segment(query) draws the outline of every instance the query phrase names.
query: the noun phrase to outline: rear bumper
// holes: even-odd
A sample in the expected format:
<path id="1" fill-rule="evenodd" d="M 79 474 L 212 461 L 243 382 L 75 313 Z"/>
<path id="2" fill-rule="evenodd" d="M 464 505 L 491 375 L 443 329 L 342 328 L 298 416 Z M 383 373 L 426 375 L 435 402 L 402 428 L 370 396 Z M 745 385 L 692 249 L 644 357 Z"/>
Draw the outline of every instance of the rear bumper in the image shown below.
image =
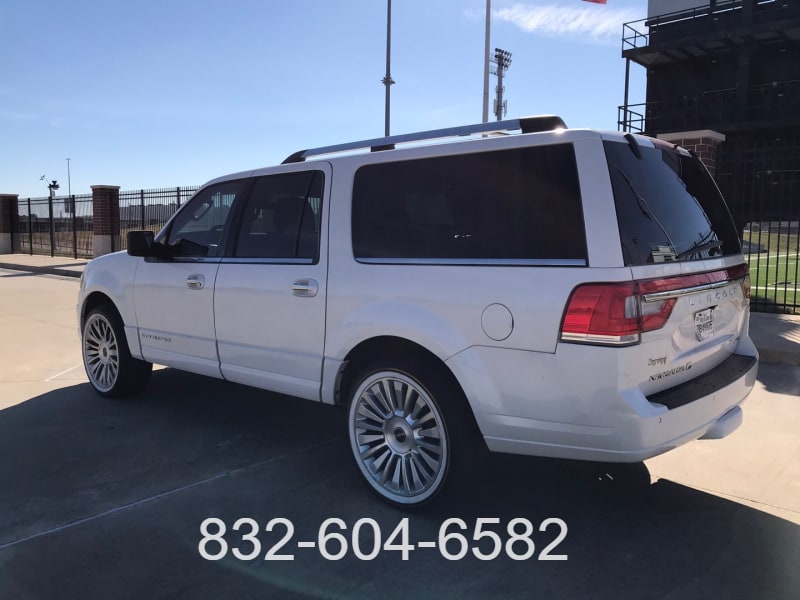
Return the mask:
<path id="1" fill-rule="evenodd" d="M 716 439 L 729 434 L 742 422 L 740 406 L 754 386 L 758 367 L 757 353 L 748 337 L 740 340 L 739 351 L 702 376 L 647 398 L 638 388 L 622 390 L 615 388 L 617 360 L 610 354 L 600 361 L 609 377 L 594 377 L 592 369 L 580 370 L 579 364 L 569 356 L 572 348 L 560 348 L 559 356 L 489 348 L 473 348 L 447 361 L 463 385 L 489 449 L 498 452 L 606 462 L 637 462 L 661 454 L 698 438 Z"/>
<path id="2" fill-rule="evenodd" d="M 757 357 L 738 354 L 734 354 L 709 372 L 687 382 L 648 397 L 648 401 L 654 404 L 664 405 L 671 410 L 684 406 L 716 392 L 721 389 L 747 375 L 753 368 L 757 368 L 758 361 Z"/>

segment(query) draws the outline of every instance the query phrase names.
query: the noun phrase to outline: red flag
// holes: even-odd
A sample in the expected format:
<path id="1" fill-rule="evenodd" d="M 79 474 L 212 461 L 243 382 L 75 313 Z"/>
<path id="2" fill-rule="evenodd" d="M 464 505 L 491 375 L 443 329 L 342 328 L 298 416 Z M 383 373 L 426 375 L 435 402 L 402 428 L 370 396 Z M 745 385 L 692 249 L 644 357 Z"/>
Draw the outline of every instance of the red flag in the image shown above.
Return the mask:
<path id="1" fill-rule="evenodd" d="M 606 4 L 606 0 L 583 0 L 585 1 L 600 4 Z"/>

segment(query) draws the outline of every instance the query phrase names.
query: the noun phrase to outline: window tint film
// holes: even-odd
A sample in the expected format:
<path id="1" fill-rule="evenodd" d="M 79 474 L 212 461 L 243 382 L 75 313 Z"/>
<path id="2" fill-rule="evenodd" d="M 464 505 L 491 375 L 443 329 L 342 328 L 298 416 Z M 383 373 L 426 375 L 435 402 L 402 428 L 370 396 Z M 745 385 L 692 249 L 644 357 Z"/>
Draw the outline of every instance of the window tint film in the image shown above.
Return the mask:
<path id="1" fill-rule="evenodd" d="M 167 242 L 172 249 L 172 253 L 178 256 L 219 256 L 224 231 L 234 203 L 243 186 L 243 180 L 237 180 L 215 185 L 198 192 L 177 215 L 171 226 Z"/>
<path id="2" fill-rule="evenodd" d="M 628 143 L 604 141 L 614 195 L 625 265 L 639 265 L 664 262 L 697 260 L 740 253 L 741 249 L 734 223 L 723 199 L 707 171 L 696 157 L 686 156 L 671 149 L 639 147 L 641 158 L 637 158 Z"/>
<path id="3" fill-rule="evenodd" d="M 314 259 L 318 257 L 321 216 L 321 202 L 324 178 L 320 170 L 259 177 L 243 213 L 235 250 L 235 256 L 258 258 L 295 258 Z"/>
<path id="4" fill-rule="evenodd" d="M 354 184 L 353 211 L 353 245 L 356 258 L 366 259 L 507 260 L 586 259 L 585 234 L 575 156 L 572 144 L 555 145 L 403 161 L 364 166 L 356 172 Z"/>

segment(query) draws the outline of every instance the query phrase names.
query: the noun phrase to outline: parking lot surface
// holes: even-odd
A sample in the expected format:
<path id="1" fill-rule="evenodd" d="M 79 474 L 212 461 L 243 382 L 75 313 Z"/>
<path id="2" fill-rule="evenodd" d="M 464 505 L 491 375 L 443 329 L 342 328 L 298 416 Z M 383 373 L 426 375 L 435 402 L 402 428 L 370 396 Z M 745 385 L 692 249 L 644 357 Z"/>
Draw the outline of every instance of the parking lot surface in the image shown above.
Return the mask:
<path id="1" fill-rule="evenodd" d="M 618 467 L 497 455 L 475 470 L 470 484 L 424 510 L 411 513 L 385 506 L 367 490 L 351 463 L 344 435 L 344 415 L 340 410 L 167 369 L 156 370 L 146 394 L 134 401 L 110 401 L 93 393 L 83 373 L 74 307 L 78 280 L 0 270 L 0 598 L 523 598 L 797 598 L 800 576 L 800 367 L 762 365 L 757 388 L 745 405 L 745 424 L 728 439 L 693 443 L 643 464 Z M 384 542 L 405 517 L 411 550 L 380 549 L 372 560 L 357 558 L 352 531 L 360 521 L 359 552 L 369 555 L 377 528 Z M 200 525 L 211 516 L 227 526 L 225 557 L 211 562 L 200 555 L 222 553 L 212 526 L 205 547 Z M 478 518 L 498 519 L 491 527 L 502 538 L 497 557 L 481 561 L 476 555 L 496 550 L 490 537 L 473 540 Z M 457 535 L 441 549 L 440 528 L 453 516 L 464 520 L 465 531 L 454 524 L 443 533 L 463 533 L 467 550 L 462 559 Z M 327 530 L 344 534 L 346 553 L 335 539 L 320 539 L 320 524 L 333 516 L 343 520 Z M 525 534 L 523 520 L 515 524 L 533 546 L 521 539 L 509 544 L 508 526 L 515 518 L 530 521 L 534 531 Z M 246 538 L 255 523 L 260 552 Z M 264 560 L 269 549 L 294 560 Z M 566 560 L 540 560 L 550 545 L 550 556 L 566 556 Z M 546 519 L 561 519 L 567 535 L 558 542 L 561 526 Z M 281 546 L 289 521 L 295 530 Z M 418 547 L 420 541 L 437 542 L 434 547 Z M 237 519 L 252 518 L 233 531 Z M 299 547 L 300 541 L 315 542 L 315 547 Z"/>

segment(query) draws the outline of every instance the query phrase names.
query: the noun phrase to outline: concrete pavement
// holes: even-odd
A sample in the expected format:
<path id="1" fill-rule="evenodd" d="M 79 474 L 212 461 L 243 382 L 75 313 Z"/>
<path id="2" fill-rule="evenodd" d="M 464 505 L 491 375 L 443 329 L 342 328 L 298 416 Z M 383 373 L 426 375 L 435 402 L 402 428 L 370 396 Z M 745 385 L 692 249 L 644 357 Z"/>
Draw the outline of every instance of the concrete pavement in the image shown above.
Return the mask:
<path id="1" fill-rule="evenodd" d="M 800 315 L 783 315 L 763 313 L 752 313 L 751 324 L 751 336 L 760 354 L 762 362 L 800 366 Z M 75 277 L 80 277 L 84 267 L 90 259 L 78 259 L 21 254 L 10 255 L 0 255 L 0 269 L 7 269 Z"/>

